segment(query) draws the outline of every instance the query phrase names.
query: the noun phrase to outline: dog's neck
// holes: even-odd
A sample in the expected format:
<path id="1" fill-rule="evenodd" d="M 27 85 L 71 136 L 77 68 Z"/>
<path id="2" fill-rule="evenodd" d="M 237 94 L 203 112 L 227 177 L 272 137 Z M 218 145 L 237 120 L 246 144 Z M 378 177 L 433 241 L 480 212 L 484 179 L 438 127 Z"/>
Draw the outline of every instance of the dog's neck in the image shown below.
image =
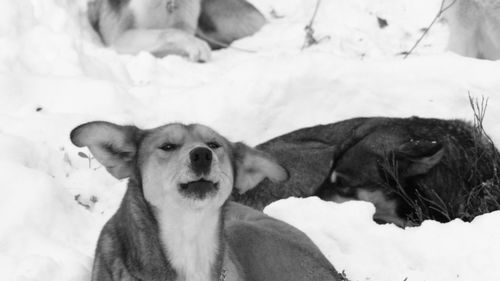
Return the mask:
<path id="1" fill-rule="evenodd" d="M 177 281 L 215 281 L 219 280 L 224 247 L 222 240 L 223 219 L 222 208 L 198 211 L 194 210 L 187 210 L 164 205 L 162 208 L 155 208 L 155 214 L 158 223 L 159 237 L 162 244 L 165 256 L 177 273 Z"/>

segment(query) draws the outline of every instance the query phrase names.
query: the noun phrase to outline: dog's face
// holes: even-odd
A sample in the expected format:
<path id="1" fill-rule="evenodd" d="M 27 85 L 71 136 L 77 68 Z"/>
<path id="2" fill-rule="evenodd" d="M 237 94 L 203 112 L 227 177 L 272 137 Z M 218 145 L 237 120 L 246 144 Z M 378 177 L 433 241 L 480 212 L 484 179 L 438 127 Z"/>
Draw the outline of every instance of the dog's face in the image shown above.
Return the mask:
<path id="1" fill-rule="evenodd" d="M 181 203 L 181 205 L 187 204 L 195 208 L 211 204 L 218 207 L 226 200 L 232 190 L 234 178 L 231 159 L 232 149 L 231 144 L 224 138 L 209 128 L 201 125 L 194 125 L 186 126 L 178 124 L 171 124 L 154 130 L 145 137 L 140 146 L 138 162 L 140 166 L 145 197 L 153 205 L 167 204 L 171 206 Z"/>
<path id="2" fill-rule="evenodd" d="M 159 207 L 166 206 L 170 208 L 193 209 L 219 208 L 229 196 L 234 185 L 241 193 L 254 187 L 265 178 L 275 181 L 283 181 L 289 177 L 286 170 L 266 155 L 241 143 L 232 143 L 208 127 L 197 124 L 188 125 L 178 124 L 170 124 L 150 130 L 141 130 L 132 126 L 121 126 L 105 122 L 91 122 L 75 128 L 71 134 L 71 139 L 76 146 L 88 146 L 94 156 L 114 176 L 118 178 L 134 177 L 141 181 L 145 199 L 154 206 Z"/>

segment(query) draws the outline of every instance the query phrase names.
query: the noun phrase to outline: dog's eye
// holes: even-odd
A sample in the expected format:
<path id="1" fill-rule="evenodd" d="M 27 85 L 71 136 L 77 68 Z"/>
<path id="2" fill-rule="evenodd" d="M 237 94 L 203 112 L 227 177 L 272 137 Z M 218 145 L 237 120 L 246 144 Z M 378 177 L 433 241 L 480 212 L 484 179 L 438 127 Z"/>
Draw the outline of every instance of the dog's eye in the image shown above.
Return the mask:
<path id="1" fill-rule="evenodd" d="M 212 149 L 216 149 L 222 146 L 218 143 L 216 142 L 209 142 L 208 141 L 207 146 Z"/>
<path id="2" fill-rule="evenodd" d="M 167 143 L 163 145 L 159 148 L 165 151 L 171 151 L 175 150 L 178 146 L 175 144 L 169 143 Z"/>

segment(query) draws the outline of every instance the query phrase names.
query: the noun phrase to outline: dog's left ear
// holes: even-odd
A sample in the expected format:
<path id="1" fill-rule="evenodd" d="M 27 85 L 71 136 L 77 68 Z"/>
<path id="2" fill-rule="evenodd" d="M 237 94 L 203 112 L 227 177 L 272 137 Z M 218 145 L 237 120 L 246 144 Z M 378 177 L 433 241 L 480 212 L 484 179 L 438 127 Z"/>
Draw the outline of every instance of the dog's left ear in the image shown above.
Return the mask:
<path id="1" fill-rule="evenodd" d="M 134 161 L 137 150 L 137 144 L 141 130 L 134 126 L 122 126 L 107 122 L 101 121 L 97 121 L 80 125 L 71 131 L 70 138 L 72 143 L 79 147 L 88 147 L 92 154 L 107 170 L 111 174 L 116 178 L 121 179 L 132 176 Z"/>
<path id="2" fill-rule="evenodd" d="M 440 162 L 444 155 L 444 148 L 442 143 L 423 140 L 419 140 L 415 141 L 411 141 L 403 144 L 396 150 L 396 157 L 405 164 L 403 168 L 402 175 L 408 177 L 425 174 L 426 173 Z"/>
<path id="3" fill-rule="evenodd" d="M 287 180 L 289 176 L 288 171 L 269 156 L 262 152 L 252 148 L 240 142 L 233 144 L 233 156 L 235 171 L 235 179 L 234 186 L 236 187 L 240 194 L 245 192 L 253 188 L 263 180 L 266 178 L 274 182 L 281 182 Z"/>

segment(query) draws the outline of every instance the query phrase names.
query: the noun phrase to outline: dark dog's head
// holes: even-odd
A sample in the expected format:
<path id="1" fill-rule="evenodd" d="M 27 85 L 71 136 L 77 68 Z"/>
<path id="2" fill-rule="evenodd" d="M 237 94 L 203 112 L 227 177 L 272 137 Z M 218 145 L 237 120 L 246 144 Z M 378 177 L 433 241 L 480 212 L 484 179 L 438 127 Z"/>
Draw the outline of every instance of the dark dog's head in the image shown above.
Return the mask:
<path id="1" fill-rule="evenodd" d="M 251 189 L 265 178 L 275 181 L 283 181 L 289 177 L 286 170 L 265 154 L 240 143 L 232 143 L 208 127 L 197 124 L 188 125 L 178 124 L 170 124 L 149 130 L 142 130 L 133 126 L 121 126 L 106 122 L 90 122 L 75 128 L 71 133 L 71 141 L 79 147 L 88 147 L 96 159 L 117 179 L 132 177 L 141 183 L 145 199 L 154 206 L 160 207 L 165 204 L 172 207 L 199 209 L 204 208 L 218 208 L 228 199 L 234 185 L 241 193 Z"/>
<path id="2" fill-rule="evenodd" d="M 406 225 L 405 199 L 414 199 L 415 186 L 410 186 L 413 179 L 426 177 L 430 170 L 443 160 L 444 148 L 441 143 L 430 140 L 414 140 L 403 137 L 393 132 L 380 129 L 365 136 L 337 156 L 328 179 L 320 189 L 319 197 L 336 202 L 344 202 L 350 200 L 361 200 L 373 203 L 377 209 L 373 219 L 382 222 L 392 222 L 398 225 Z"/>

